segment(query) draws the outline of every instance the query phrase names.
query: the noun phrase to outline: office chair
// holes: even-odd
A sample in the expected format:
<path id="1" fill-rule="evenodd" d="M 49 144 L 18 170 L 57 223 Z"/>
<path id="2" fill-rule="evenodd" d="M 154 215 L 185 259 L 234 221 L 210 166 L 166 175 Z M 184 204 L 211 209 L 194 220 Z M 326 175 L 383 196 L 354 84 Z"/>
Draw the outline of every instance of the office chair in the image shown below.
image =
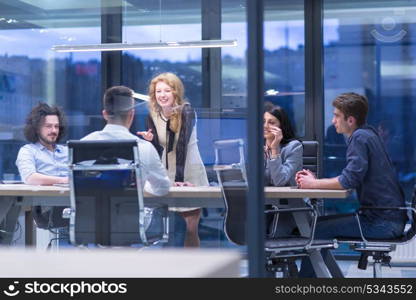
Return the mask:
<path id="1" fill-rule="evenodd" d="M 53 229 L 63 227 L 69 227 L 69 220 L 62 218 L 62 213 L 64 209 L 63 207 L 53 207 L 47 208 L 40 206 L 34 206 L 32 209 L 32 215 L 37 227 L 41 229 Z"/>
<path id="2" fill-rule="evenodd" d="M 373 278 L 382 277 L 382 266 L 386 265 L 390 266 L 391 257 L 390 257 L 389 253 L 396 250 L 397 245 L 402 245 L 410 243 L 415 238 L 416 232 L 416 186 L 415 184 L 410 206 L 400 207 L 360 207 L 359 211 L 355 215 L 361 235 L 361 237 L 356 239 L 339 237 L 337 239 L 339 243 L 344 243 L 349 244 L 351 249 L 360 253 L 360 258 L 358 262 L 358 268 L 365 270 L 368 264 L 368 257 L 372 257 L 374 261 L 373 264 Z M 406 226 L 402 235 L 395 239 L 368 239 L 363 236 L 361 224 L 358 216 L 360 212 L 367 209 L 374 210 L 390 210 L 407 211 L 409 222 Z"/>
<path id="3" fill-rule="evenodd" d="M 303 155 L 302 160 L 303 168 L 309 170 L 314 173 L 318 176 L 319 172 L 319 143 L 316 141 L 302 141 L 303 151 Z M 272 214 L 272 211 L 269 212 L 269 218 L 272 219 L 271 226 L 269 227 L 270 231 L 269 236 L 273 237 L 277 234 L 277 230 L 279 225 L 279 214 Z M 304 198 L 303 200 L 310 203 L 318 209 L 319 214 L 323 214 L 323 206 L 324 202 L 320 199 L 316 199 Z M 270 206 L 275 209 L 278 208 L 274 205 Z M 280 202 L 282 205 L 282 200 Z"/>
<path id="4" fill-rule="evenodd" d="M 316 141 L 302 141 L 303 149 L 303 168 L 309 170 L 318 175 L 319 173 L 319 143 Z"/>
<path id="5" fill-rule="evenodd" d="M 46 249 L 49 250 L 52 248 L 53 242 L 55 242 L 55 247 L 59 247 L 59 241 L 67 241 L 69 237 L 68 228 L 69 230 L 69 220 L 63 217 L 63 213 L 64 207 L 53 207 L 33 206 L 31 211 L 33 219 L 35 223 L 37 228 L 47 230 L 49 231 L 52 237 L 50 239 Z"/>
<path id="6" fill-rule="evenodd" d="M 232 242 L 238 245 L 246 245 L 246 239 L 247 179 L 244 158 L 243 141 L 240 139 L 222 140 L 214 142 L 215 156 L 215 163 L 214 170 L 217 172 L 218 180 L 222 193 L 226 210 L 224 224 L 224 231 L 228 239 Z M 314 233 L 317 216 L 317 212 L 314 206 L 307 203 L 306 207 L 298 208 L 277 208 L 264 210 L 266 214 L 272 213 L 273 214 L 301 212 L 310 213 L 313 217 L 311 227 L 311 235 L 308 237 L 301 237 L 297 236 L 289 237 L 265 237 L 265 246 L 266 260 L 265 267 L 269 275 L 275 275 L 276 272 L 283 272 L 283 276 L 297 276 L 297 270 L 293 260 L 308 255 L 308 251 L 315 249 L 330 248 L 338 247 L 336 241 L 332 240 L 314 240 Z M 239 158 L 238 162 L 234 163 L 222 164 L 221 151 L 228 151 L 238 148 Z"/>
<path id="7" fill-rule="evenodd" d="M 309 170 L 314 173 L 318 176 L 319 176 L 320 169 L 319 164 L 320 160 L 319 149 L 319 145 L 318 141 L 302 141 L 303 149 L 303 168 Z M 318 207 L 318 210 L 320 214 L 324 214 L 324 202 L 320 199 L 310 199 L 311 202 Z"/>
<path id="8" fill-rule="evenodd" d="M 150 208 L 144 206 L 143 187 L 143 181 L 141 173 L 138 144 L 136 140 L 107 141 L 68 141 L 69 157 L 69 175 L 71 208 L 63 213 L 70 219 L 70 240 L 72 244 L 79 245 L 93 244 L 107 246 L 121 246 L 142 245 L 147 246 L 161 242 L 167 242 L 168 234 L 167 205 L 161 205 Z"/>

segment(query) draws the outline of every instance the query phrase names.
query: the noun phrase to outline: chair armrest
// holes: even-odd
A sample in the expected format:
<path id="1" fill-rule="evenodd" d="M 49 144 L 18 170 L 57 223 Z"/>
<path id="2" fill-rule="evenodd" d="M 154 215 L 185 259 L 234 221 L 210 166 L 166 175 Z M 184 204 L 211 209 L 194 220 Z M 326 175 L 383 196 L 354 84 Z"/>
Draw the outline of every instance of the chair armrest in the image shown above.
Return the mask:
<path id="1" fill-rule="evenodd" d="M 404 210 L 412 212 L 415 217 L 416 215 L 416 208 L 410 206 L 408 207 L 360 207 L 359 210 L 370 210 L 368 209 L 377 210 Z M 358 213 L 354 213 L 355 216 L 358 224 L 361 237 L 364 243 L 368 243 L 368 242 L 363 235 L 362 228 L 358 215 Z M 410 215 L 409 218 L 411 218 Z"/>
<path id="2" fill-rule="evenodd" d="M 309 211 L 313 212 L 316 211 L 312 208 L 307 207 L 305 208 L 288 208 L 282 209 L 278 208 L 266 210 L 263 212 L 267 214 L 272 213 L 281 213 L 298 212 L 304 212 Z"/>
<path id="3" fill-rule="evenodd" d="M 359 210 L 407 210 L 411 207 L 372 207 L 362 206 L 364 207 L 359 207 Z"/>
<path id="4" fill-rule="evenodd" d="M 308 203 L 304 203 L 308 206 L 307 207 L 293 208 L 280 208 L 276 207 L 273 209 L 269 209 L 264 211 L 265 214 L 271 214 L 271 213 L 275 214 L 275 216 L 272 223 L 272 229 L 270 233 L 270 236 L 275 236 L 278 224 L 278 219 L 277 219 L 280 213 L 290 213 L 305 212 L 309 212 L 312 217 L 312 223 L 316 225 L 316 221 L 318 214 L 318 212 L 315 206 Z M 309 240 L 308 245 L 311 245 L 313 241 L 313 235 L 311 230 L 311 235 Z"/>

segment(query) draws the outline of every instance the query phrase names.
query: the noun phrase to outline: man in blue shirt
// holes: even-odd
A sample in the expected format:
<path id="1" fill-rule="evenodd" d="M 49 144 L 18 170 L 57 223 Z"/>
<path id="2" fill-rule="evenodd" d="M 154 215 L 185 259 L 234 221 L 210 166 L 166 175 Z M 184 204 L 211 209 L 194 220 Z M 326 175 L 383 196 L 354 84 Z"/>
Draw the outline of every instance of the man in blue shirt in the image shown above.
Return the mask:
<path id="1" fill-rule="evenodd" d="M 326 179 L 318 179 L 308 170 L 299 171 L 296 175 L 296 182 L 300 188 L 311 189 L 356 189 L 360 206 L 373 207 L 395 207 L 404 206 L 404 196 L 395 175 L 393 166 L 380 137 L 374 128 L 365 124 L 368 110 L 368 101 L 364 96 L 353 93 L 346 93 L 338 96 L 333 102 L 334 109 L 332 122 L 336 129 L 337 133 L 344 134 L 348 137 L 346 159 L 347 157 L 347 165 L 339 176 Z M 407 218 L 405 212 L 394 210 L 375 210 L 367 209 L 362 211 L 359 216 L 364 237 L 369 238 L 388 239 L 400 236 L 403 232 Z M 357 221 L 352 214 L 346 215 L 336 215 L 319 217 L 317 223 L 315 234 L 316 239 L 329 239 L 339 237 L 347 237 L 356 238 L 361 236 Z M 309 258 L 303 258 L 300 276 L 305 277 L 314 276 L 313 271 Z"/>
<path id="2" fill-rule="evenodd" d="M 67 164 L 68 154 L 67 147 L 57 144 L 65 133 L 64 114 L 58 107 L 51 107 L 45 103 L 40 103 L 33 108 L 26 121 L 24 132 L 26 138 L 30 143 L 23 146 L 19 151 L 16 162 L 22 181 L 27 184 L 40 185 L 44 185 L 63 184 L 68 183 L 68 168 Z"/>
<path id="3" fill-rule="evenodd" d="M 23 146 L 19 151 L 16 162 L 22 181 L 27 184 L 38 185 L 43 185 L 64 184 L 68 183 L 68 168 L 67 164 L 68 156 L 68 152 L 67 147 L 57 144 L 64 135 L 66 130 L 64 113 L 57 107 L 52 107 L 45 103 L 40 103 L 33 108 L 26 120 L 24 131 L 25 138 L 31 143 Z M 51 208 L 36 206 L 32 212 L 38 228 L 48 228 L 66 226 L 69 221 L 62 219 L 62 208 L 57 207 Z"/>

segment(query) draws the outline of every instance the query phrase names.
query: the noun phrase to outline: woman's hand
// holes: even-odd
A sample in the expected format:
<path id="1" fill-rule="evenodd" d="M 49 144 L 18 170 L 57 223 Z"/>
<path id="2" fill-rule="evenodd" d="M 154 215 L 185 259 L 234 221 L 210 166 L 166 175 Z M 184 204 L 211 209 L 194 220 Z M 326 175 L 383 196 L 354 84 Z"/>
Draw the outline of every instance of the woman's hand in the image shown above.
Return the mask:
<path id="1" fill-rule="evenodd" d="M 147 130 L 149 131 L 139 131 L 135 133 L 140 136 L 141 136 L 146 140 L 150 142 L 152 141 L 154 136 L 152 132 L 152 129 Z"/>
<path id="2" fill-rule="evenodd" d="M 279 155 L 280 153 L 280 144 L 283 138 L 283 134 L 281 129 L 279 127 L 275 126 L 269 125 L 268 131 L 273 135 L 273 139 L 267 140 L 266 142 L 267 146 L 271 151 L 272 156 L 275 155 Z"/>

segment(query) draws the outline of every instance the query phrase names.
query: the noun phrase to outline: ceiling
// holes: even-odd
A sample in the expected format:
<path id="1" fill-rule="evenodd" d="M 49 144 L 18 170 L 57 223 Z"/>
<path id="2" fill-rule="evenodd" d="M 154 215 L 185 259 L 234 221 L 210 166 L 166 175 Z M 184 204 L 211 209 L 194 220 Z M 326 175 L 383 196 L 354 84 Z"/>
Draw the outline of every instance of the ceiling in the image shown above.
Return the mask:
<path id="1" fill-rule="evenodd" d="M 79 27 L 100 26 L 102 12 L 111 13 L 121 5 L 123 11 L 125 24 L 134 25 L 201 23 L 201 2 L 206 0 L 94 0 L 0 0 L 0 29 L 45 28 L 58 28 Z M 371 23 L 374 18 L 378 16 L 384 17 L 389 14 L 404 16 L 408 18 L 407 22 L 412 22 L 416 13 L 416 0 L 343 0 L 324 0 L 325 18 L 336 18 L 345 20 L 349 19 L 363 23 Z M 265 0 L 265 20 L 303 20 L 303 0 Z M 245 6 L 246 0 L 221 0 L 223 22 L 245 22 Z"/>

